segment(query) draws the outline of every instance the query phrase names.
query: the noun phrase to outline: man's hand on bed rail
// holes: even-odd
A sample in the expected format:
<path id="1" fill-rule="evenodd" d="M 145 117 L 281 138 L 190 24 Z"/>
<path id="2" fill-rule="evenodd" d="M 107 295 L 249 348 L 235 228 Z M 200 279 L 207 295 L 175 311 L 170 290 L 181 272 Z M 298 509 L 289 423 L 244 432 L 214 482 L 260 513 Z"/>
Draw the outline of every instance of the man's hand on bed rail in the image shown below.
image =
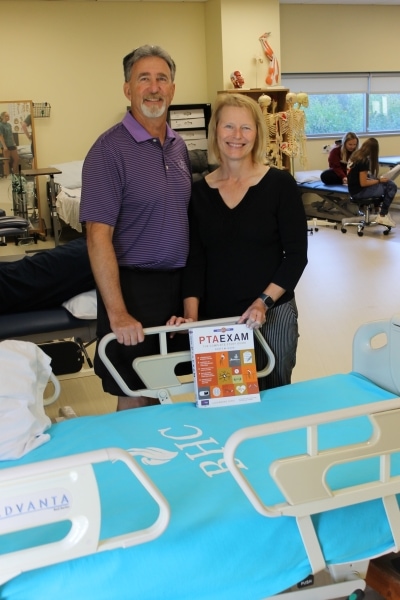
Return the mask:
<path id="1" fill-rule="evenodd" d="M 118 342 L 126 346 L 135 345 L 144 341 L 144 334 L 142 324 L 128 313 L 110 319 L 110 324 L 112 332 L 114 333 Z"/>

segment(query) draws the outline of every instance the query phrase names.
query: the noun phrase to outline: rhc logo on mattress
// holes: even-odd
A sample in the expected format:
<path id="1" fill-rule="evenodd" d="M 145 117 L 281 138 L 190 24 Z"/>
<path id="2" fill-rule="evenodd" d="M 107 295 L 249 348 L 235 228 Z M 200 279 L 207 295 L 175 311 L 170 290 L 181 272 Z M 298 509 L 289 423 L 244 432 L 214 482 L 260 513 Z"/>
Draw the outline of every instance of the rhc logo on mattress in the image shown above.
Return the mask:
<path id="1" fill-rule="evenodd" d="M 26 527 L 36 526 L 53 521 L 60 521 L 60 516 L 59 511 L 71 508 L 72 500 L 68 491 L 61 488 L 55 488 L 47 490 L 0 500 L 0 533 L 5 533 L 15 530 L 15 519 L 18 518 L 18 527 L 22 529 Z"/>
<path id="2" fill-rule="evenodd" d="M 173 441 L 173 445 L 178 451 L 173 451 L 155 447 L 139 448 L 131 448 L 126 450 L 132 457 L 141 457 L 139 461 L 148 466 L 158 466 L 167 464 L 178 456 L 182 451 L 186 458 L 195 463 L 207 477 L 211 478 L 217 475 L 230 472 L 224 460 L 224 447 L 219 441 L 212 437 L 204 437 L 203 432 L 198 426 L 183 424 L 181 430 L 169 428 L 159 429 L 158 432 L 163 438 Z M 236 457 L 235 461 L 238 468 L 248 470 L 247 466 Z"/>

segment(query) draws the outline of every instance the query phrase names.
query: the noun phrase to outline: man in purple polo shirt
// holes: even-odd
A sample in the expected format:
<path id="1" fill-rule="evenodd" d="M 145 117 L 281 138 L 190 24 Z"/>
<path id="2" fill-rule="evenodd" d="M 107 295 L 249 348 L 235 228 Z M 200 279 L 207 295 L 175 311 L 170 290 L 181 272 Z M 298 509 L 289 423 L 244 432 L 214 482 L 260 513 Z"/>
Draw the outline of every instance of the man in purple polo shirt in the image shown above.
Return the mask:
<path id="1" fill-rule="evenodd" d="M 188 252 L 188 230 L 187 209 L 191 191 L 191 171 L 187 149 L 184 142 L 167 124 L 167 111 L 174 95 L 175 63 L 167 52 L 158 46 L 145 45 L 128 54 L 123 61 L 125 81 L 123 90 L 132 107 L 121 122 L 102 134 L 90 149 L 83 166 L 80 220 L 86 223 L 88 250 L 98 292 L 98 318 L 97 331 L 99 339 L 112 330 L 118 339 L 108 345 L 107 352 L 113 364 L 131 389 L 140 389 L 145 387 L 131 367 L 134 357 L 158 353 L 158 341 L 154 335 L 144 339 L 143 328 L 165 324 L 172 314 L 181 314 L 181 270 L 185 265 Z M 155 403 L 148 397 L 126 397 L 110 375 L 96 352 L 95 372 L 101 377 L 104 391 L 118 397 L 117 411 Z M 177 348 L 187 343 L 186 336 L 175 336 L 171 341 Z"/>

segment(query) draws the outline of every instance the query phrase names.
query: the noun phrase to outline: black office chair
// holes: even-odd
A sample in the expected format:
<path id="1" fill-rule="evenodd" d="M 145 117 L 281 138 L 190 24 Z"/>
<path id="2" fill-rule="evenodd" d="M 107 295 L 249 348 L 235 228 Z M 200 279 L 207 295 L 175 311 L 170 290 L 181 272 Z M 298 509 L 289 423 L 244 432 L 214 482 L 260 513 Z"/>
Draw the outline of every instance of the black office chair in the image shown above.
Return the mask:
<path id="1" fill-rule="evenodd" d="M 363 236 L 365 227 L 378 225 L 384 227 L 383 234 L 388 235 L 391 230 L 391 227 L 377 222 L 374 218 L 379 212 L 379 207 L 382 201 L 382 197 L 373 197 L 369 198 L 359 199 L 350 198 L 350 201 L 358 206 L 358 214 L 353 217 L 346 217 L 342 219 L 342 224 L 341 229 L 342 233 L 347 233 L 347 226 L 357 226 L 357 235 L 361 237 Z"/>

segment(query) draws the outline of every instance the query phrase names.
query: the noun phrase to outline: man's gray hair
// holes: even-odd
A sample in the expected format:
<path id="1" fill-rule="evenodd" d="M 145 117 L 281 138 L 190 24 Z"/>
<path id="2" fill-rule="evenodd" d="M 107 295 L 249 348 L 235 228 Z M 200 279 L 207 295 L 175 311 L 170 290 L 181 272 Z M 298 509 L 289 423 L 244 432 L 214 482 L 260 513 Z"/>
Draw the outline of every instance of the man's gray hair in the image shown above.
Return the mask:
<path id="1" fill-rule="evenodd" d="M 142 58 L 155 56 L 164 59 L 170 69 L 172 82 L 174 81 L 176 72 L 176 67 L 175 63 L 169 54 L 169 53 L 159 46 L 148 45 L 144 45 L 134 50 L 124 57 L 123 64 L 125 82 L 129 82 L 133 65 L 140 59 Z"/>

